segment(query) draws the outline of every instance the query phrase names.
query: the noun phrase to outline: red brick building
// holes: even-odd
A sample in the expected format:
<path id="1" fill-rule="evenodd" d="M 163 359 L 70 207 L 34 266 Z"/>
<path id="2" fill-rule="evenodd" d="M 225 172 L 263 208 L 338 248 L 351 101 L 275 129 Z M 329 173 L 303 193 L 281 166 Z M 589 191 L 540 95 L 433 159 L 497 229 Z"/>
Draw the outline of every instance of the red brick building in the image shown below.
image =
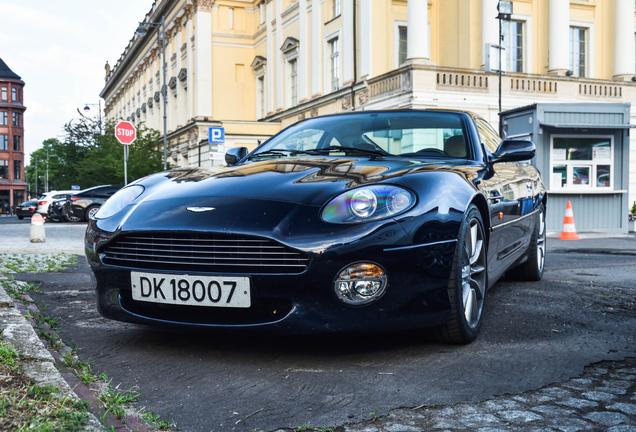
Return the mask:
<path id="1" fill-rule="evenodd" d="M 24 170 L 24 113 L 26 108 L 23 104 L 23 88 L 25 84 L 20 77 L 9 68 L 0 57 L 0 213 L 8 213 L 10 207 L 15 206 L 26 200 L 26 185 Z"/>

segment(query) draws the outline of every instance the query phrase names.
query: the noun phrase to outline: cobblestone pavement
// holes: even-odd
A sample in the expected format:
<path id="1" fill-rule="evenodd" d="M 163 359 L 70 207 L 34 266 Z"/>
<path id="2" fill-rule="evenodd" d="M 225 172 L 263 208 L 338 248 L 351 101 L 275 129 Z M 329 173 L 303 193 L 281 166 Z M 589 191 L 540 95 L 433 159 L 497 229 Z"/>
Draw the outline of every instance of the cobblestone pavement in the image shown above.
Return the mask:
<path id="1" fill-rule="evenodd" d="M 518 395 L 505 395 L 486 401 L 474 403 L 461 403 L 450 406 L 424 406 L 415 408 L 395 410 L 385 416 L 371 412 L 369 421 L 343 427 L 346 432 L 405 432 L 428 431 L 452 432 L 456 431 L 475 432 L 546 432 L 551 431 L 574 432 L 581 431 L 636 432 L 636 358 L 630 358 L 623 362 L 603 362 L 587 367 L 581 377 Z"/>

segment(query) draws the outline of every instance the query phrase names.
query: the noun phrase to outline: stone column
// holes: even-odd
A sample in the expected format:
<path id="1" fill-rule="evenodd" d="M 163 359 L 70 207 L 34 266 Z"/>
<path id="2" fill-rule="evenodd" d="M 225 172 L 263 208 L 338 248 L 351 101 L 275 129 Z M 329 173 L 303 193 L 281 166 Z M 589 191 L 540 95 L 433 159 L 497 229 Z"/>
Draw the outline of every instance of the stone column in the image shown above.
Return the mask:
<path id="1" fill-rule="evenodd" d="M 430 59 L 428 35 L 428 0 L 408 0 L 407 7 L 407 62 L 412 63 L 430 63 Z"/>
<path id="2" fill-rule="evenodd" d="M 321 31 L 323 26 L 322 19 L 322 5 L 320 0 L 312 0 L 312 30 L 311 34 L 312 46 L 312 76 L 311 85 L 312 83 L 311 93 L 312 97 L 319 97 L 322 93 L 322 53 L 324 45 L 321 36 Z"/>
<path id="3" fill-rule="evenodd" d="M 210 9 L 200 6 L 195 15 L 195 31 L 194 74 L 196 81 L 192 90 L 194 95 L 194 116 L 201 117 L 212 117 L 212 59 L 211 36 L 212 30 L 211 13 Z M 168 63 L 168 69 L 170 69 L 170 44 L 166 48 L 166 55 Z M 173 101 L 168 103 L 170 109 L 170 104 L 174 105 Z M 170 95 L 170 89 L 167 94 Z"/>
<path id="4" fill-rule="evenodd" d="M 635 4 L 633 0 L 615 0 L 616 13 L 615 36 L 614 79 L 628 81 L 632 79 L 635 75 L 635 49 L 634 20 Z"/>
<path id="5" fill-rule="evenodd" d="M 274 43 L 272 23 L 272 14 L 273 6 L 272 1 L 268 1 L 266 8 L 266 15 L 265 19 L 266 23 L 267 62 L 266 67 L 266 87 L 265 91 L 267 100 L 266 107 L 267 113 L 270 113 L 274 111 L 273 84 L 275 58 L 274 49 Z"/>
<path id="6" fill-rule="evenodd" d="M 342 87 L 352 84 L 355 78 L 353 74 L 354 69 L 353 64 L 354 60 L 353 51 L 353 15 L 353 0 L 342 0 L 341 6 L 342 26 L 342 34 L 341 43 L 343 56 L 342 79 Z"/>
<path id="7" fill-rule="evenodd" d="M 301 103 L 305 102 L 308 98 L 307 91 L 308 75 L 307 71 L 308 49 L 307 26 L 307 0 L 299 0 L 299 50 L 297 82 L 298 82 L 298 102 Z"/>
<path id="8" fill-rule="evenodd" d="M 368 79 L 372 77 L 372 60 L 373 44 L 372 37 L 373 39 L 372 24 L 372 5 L 370 0 L 360 2 L 360 33 L 361 35 L 360 42 L 361 68 L 360 73 L 361 79 Z"/>
<path id="9" fill-rule="evenodd" d="M 486 51 L 485 46 L 487 43 L 499 45 L 499 23 L 496 18 L 498 14 L 498 0 L 482 0 L 482 42 L 481 46 L 482 50 L 482 64 L 485 65 L 486 59 Z"/>
<path id="10" fill-rule="evenodd" d="M 281 49 L 283 42 L 282 9 L 282 0 L 276 0 L 276 31 L 275 56 L 276 60 L 275 63 L 276 85 L 276 110 L 283 110 L 283 75 L 285 70 L 283 62 L 283 55 Z"/>
<path id="11" fill-rule="evenodd" d="M 565 76 L 569 68 L 569 4 L 569 0 L 549 0 L 549 43 L 548 74 L 551 75 Z"/>

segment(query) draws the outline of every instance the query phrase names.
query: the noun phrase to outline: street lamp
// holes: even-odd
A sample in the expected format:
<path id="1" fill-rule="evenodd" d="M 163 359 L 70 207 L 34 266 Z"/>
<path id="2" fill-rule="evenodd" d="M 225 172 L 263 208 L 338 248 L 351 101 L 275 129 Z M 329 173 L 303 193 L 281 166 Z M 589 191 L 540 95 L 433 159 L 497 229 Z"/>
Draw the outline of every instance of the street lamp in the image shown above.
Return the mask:
<path id="1" fill-rule="evenodd" d="M 140 22 L 136 32 L 140 37 L 144 37 L 148 31 L 148 27 L 161 29 L 160 30 L 158 38 L 162 57 L 163 82 L 161 91 L 163 98 L 163 136 L 164 158 L 163 165 L 164 163 L 164 170 L 167 170 L 167 115 L 166 111 L 167 101 L 167 95 L 166 74 L 167 70 L 166 53 L 166 39 L 165 16 L 162 15 L 161 22 Z"/>
<path id="2" fill-rule="evenodd" d="M 98 110 L 100 134 L 104 133 L 103 132 L 102 127 L 102 119 L 101 102 L 101 98 L 98 103 L 99 104 L 85 104 L 85 107 L 82 109 L 87 113 L 91 110 L 90 106 L 98 106 Z"/>
<path id="3" fill-rule="evenodd" d="M 496 18 L 499 20 L 499 65 L 498 69 L 499 81 L 499 115 L 501 115 L 502 109 L 502 47 L 503 43 L 502 26 L 502 20 L 510 21 L 513 10 L 513 5 L 512 1 L 508 1 L 500 0 L 497 5 L 498 15 Z M 499 127 L 500 135 L 502 131 L 501 122 L 501 118 L 500 116 Z"/>

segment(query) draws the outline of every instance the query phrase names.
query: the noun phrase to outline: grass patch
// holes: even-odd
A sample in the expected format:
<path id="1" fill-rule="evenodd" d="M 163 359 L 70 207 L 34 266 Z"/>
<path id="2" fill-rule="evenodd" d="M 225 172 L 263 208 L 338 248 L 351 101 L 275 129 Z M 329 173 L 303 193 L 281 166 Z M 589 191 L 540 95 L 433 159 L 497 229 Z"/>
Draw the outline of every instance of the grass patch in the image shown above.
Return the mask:
<path id="1" fill-rule="evenodd" d="M 82 430 L 88 420 L 87 403 L 60 394 L 59 390 L 50 386 L 39 386 L 31 379 L 22 375 L 20 367 L 23 361 L 15 349 L 4 341 L 0 341 L 0 368 L 2 395 L 0 399 L 0 430 L 23 431 L 29 430 L 38 431 L 64 431 L 73 432 Z"/>
<path id="2" fill-rule="evenodd" d="M 63 253 L 51 254 L 6 253 L 0 253 L 0 273 L 51 272 L 59 271 L 77 263 L 77 256 Z"/>

